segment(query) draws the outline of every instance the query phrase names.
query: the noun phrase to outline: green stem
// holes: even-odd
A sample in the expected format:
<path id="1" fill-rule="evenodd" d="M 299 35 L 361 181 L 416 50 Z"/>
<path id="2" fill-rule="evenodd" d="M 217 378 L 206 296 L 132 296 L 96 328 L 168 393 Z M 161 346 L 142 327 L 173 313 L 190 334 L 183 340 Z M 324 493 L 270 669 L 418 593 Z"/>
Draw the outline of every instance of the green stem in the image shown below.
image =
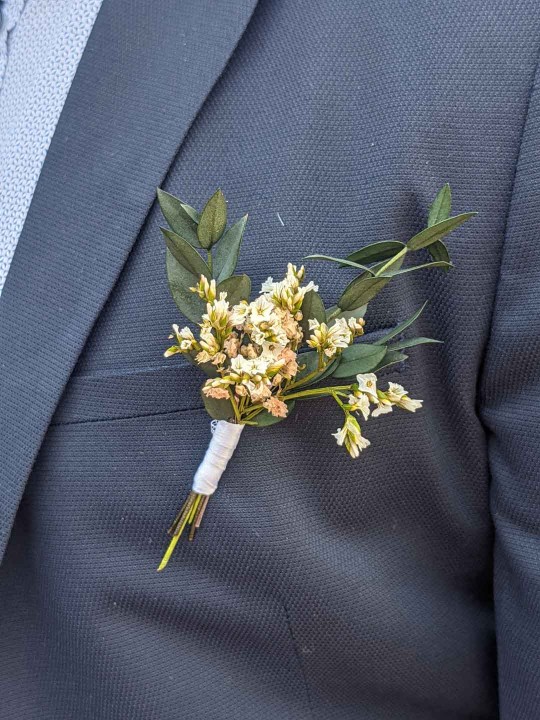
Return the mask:
<path id="1" fill-rule="evenodd" d="M 234 412 L 237 424 L 241 422 L 241 417 L 236 400 L 236 399 L 233 392 L 231 388 L 229 386 L 229 393 L 230 399 Z"/>
<path id="2" fill-rule="evenodd" d="M 394 264 L 396 260 L 403 256 L 408 252 L 408 248 L 406 246 L 394 256 L 378 270 L 375 274 L 376 277 L 378 277 Z"/>
<path id="3" fill-rule="evenodd" d="M 332 386 L 321 388 L 317 388 L 310 390 L 306 390 L 282 396 L 282 400 L 286 402 L 293 399 L 297 399 L 309 397 L 328 396 L 334 396 L 335 393 L 346 392 L 350 392 L 353 384 L 348 385 L 338 386 Z"/>

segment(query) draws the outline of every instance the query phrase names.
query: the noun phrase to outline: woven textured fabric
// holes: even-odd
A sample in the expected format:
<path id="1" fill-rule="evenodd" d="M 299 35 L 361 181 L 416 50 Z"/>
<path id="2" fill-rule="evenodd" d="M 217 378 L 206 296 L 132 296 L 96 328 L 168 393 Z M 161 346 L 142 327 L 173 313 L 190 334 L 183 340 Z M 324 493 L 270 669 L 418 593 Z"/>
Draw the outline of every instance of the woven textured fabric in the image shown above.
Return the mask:
<path id="1" fill-rule="evenodd" d="M 2 289 L 47 151 L 79 61 L 101 4 L 101 0 L 58 0 L 51 3 L 41 0 L 5 0 L 0 5 L 0 153 L 0 294 Z"/>
<path id="2" fill-rule="evenodd" d="M 43 281 L 33 270 L 31 242 L 18 246 L 0 303 L 0 341 L 17 310 L 28 272 L 48 331 L 32 390 L 19 389 L 25 405 L 0 430 L 0 447 L 29 454 L 23 415 L 47 406 L 67 353 L 74 364 L 32 469 L 0 570 L 0 718 L 4 720 L 71 719 L 322 720 L 536 720 L 540 703 L 537 447 L 538 443 L 538 281 L 535 260 L 540 109 L 536 73 L 540 35 L 540 10 L 533 0 L 438 3 L 383 0 L 352 3 L 259 0 L 252 15 L 248 3 L 192 1 L 162 3 L 163 21 L 141 0 L 105 0 L 47 158 L 27 224 L 54 256 Z M 180 543 L 166 572 L 155 572 L 166 543 L 164 532 L 187 490 L 210 437 L 209 419 L 200 404 L 200 374 L 180 358 L 163 359 L 171 323 L 181 321 L 166 286 L 159 212 L 149 195 L 157 183 L 197 206 L 219 185 L 228 197 L 230 217 L 251 213 L 239 270 L 250 273 L 255 285 L 316 250 L 339 256 L 373 240 L 406 239 L 422 227 L 430 200 L 445 180 L 454 188 L 454 211 L 479 210 L 478 216 L 448 239 L 456 271 L 414 273 L 392 283 L 369 309 L 366 333 L 393 326 L 429 299 L 416 331 L 445 340 L 444 346 L 415 348 L 404 365 L 385 372 L 381 381 L 396 380 L 425 402 L 423 411 L 369 420 L 364 430 L 372 446 L 353 462 L 331 438 L 341 418 L 328 401 L 298 405 L 288 421 L 262 431 L 246 427 L 194 544 Z M 76 354 L 76 326 L 68 324 L 49 285 L 62 282 L 57 265 L 73 274 L 73 315 L 93 305 L 97 317 Z M 308 263 L 328 305 L 350 271 Z M 16 495 L 12 456 L 8 472 L 0 467 L 2 503 Z M 0 345 L 4 372 L 15 383 L 15 357 Z M 104 297 L 101 283 L 115 262 L 122 269 Z M 150 189 L 135 193 L 133 178 L 146 174 Z M 83 209 L 76 237 L 65 229 Z M 122 159 L 117 189 L 106 186 Z M 130 81 L 124 59 L 141 64 Z M 132 232 L 137 212 L 144 216 L 140 232 Z M 92 72 L 111 70 L 98 85 Z"/>

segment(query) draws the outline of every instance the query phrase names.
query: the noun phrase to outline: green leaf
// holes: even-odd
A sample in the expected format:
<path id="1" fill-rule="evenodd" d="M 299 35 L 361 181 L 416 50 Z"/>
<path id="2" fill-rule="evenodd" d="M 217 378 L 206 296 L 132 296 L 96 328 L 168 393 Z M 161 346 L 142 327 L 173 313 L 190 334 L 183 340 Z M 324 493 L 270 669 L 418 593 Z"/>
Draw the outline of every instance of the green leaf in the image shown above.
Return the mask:
<path id="1" fill-rule="evenodd" d="M 186 270 L 192 274 L 193 280 L 190 284 L 191 287 L 200 280 L 200 276 L 203 275 L 210 279 L 211 277 L 210 271 L 207 265 L 199 254 L 190 243 L 174 232 L 164 228 L 159 228 L 164 236 L 167 247 L 174 257 Z"/>
<path id="2" fill-rule="evenodd" d="M 426 302 L 407 319 L 392 329 L 385 335 L 379 339 L 373 344 L 380 345 L 385 344 L 391 339 L 401 334 L 412 324 L 416 321 L 423 311 L 427 304 Z"/>
<path id="3" fill-rule="evenodd" d="M 189 287 L 193 285 L 195 276 L 176 260 L 171 251 L 167 247 L 166 254 L 166 266 L 169 288 L 174 301 L 183 315 L 194 323 L 200 322 L 202 314 L 205 312 L 205 305 L 199 296 L 189 290 Z"/>
<path id="4" fill-rule="evenodd" d="M 225 229 L 227 220 L 227 205 L 222 191 L 218 189 L 206 204 L 201 214 L 197 230 L 198 238 L 202 247 L 209 250 L 221 237 Z"/>
<path id="5" fill-rule="evenodd" d="M 396 270 L 391 270 L 382 274 L 380 277 L 387 277 L 389 278 L 415 271 L 417 270 L 431 268 L 442 267 L 448 269 L 454 267 L 452 264 L 444 261 L 437 261 L 435 262 L 431 262 L 415 266 L 408 266 L 408 267 Z"/>
<path id="6" fill-rule="evenodd" d="M 373 372 L 377 372 L 386 367 L 405 361 L 408 357 L 408 355 L 397 351 L 391 350 L 387 350 L 386 354 L 377 366 L 373 370 Z"/>
<path id="7" fill-rule="evenodd" d="M 167 222 L 173 231 L 187 240 L 193 247 L 201 247 L 197 234 L 197 225 L 193 218 L 187 210 L 188 206 L 184 205 L 178 198 L 158 188 L 157 193 L 158 201 L 162 212 Z"/>
<path id="8" fill-rule="evenodd" d="M 449 272 L 451 263 L 449 253 L 447 248 L 443 241 L 439 240 L 426 247 L 427 249 L 433 259 L 438 262 L 445 262 L 450 265 L 447 267 L 441 266 L 444 272 Z"/>
<path id="9" fill-rule="evenodd" d="M 232 275 L 236 267 L 243 235 L 247 221 L 248 216 L 247 214 L 227 230 L 219 242 L 216 247 L 214 259 L 214 273 L 218 283 Z"/>
<path id="10" fill-rule="evenodd" d="M 366 246 L 347 256 L 346 260 L 351 262 L 367 264 L 389 259 L 402 250 L 405 246 L 402 242 L 394 241 L 380 241 Z"/>
<path id="11" fill-rule="evenodd" d="M 304 334 L 304 338 L 306 338 L 310 335 L 309 324 L 309 319 L 315 319 L 322 323 L 326 321 L 326 314 L 323 301 L 318 293 L 313 290 L 306 293 L 301 308 L 303 316 L 301 323 L 301 327 Z"/>
<path id="12" fill-rule="evenodd" d="M 337 317 L 342 318 L 349 320 L 350 318 L 359 319 L 364 317 L 367 310 L 367 303 L 353 310 L 347 311 L 343 311 L 338 313 Z"/>
<path id="13" fill-rule="evenodd" d="M 446 219 L 450 216 L 451 208 L 451 190 L 450 186 L 447 182 L 438 193 L 429 209 L 428 218 L 428 228 Z"/>
<path id="14" fill-rule="evenodd" d="M 372 344 L 363 343 L 359 343 L 350 346 L 343 351 L 340 362 L 333 374 L 334 378 L 346 378 L 353 377 L 357 374 L 371 372 L 385 356 L 387 350 L 386 347 Z"/>
<path id="15" fill-rule="evenodd" d="M 366 304 L 382 290 L 387 285 L 391 278 L 388 274 L 380 277 L 372 277 L 365 272 L 349 284 L 338 301 L 338 305 L 342 311 L 349 311 L 357 309 Z M 403 262 L 404 256 L 400 256 L 390 267 L 394 266 L 399 269 Z M 375 272 L 384 266 L 382 265 L 372 267 Z"/>
<path id="16" fill-rule="evenodd" d="M 452 217 L 446 219 L 431 226 L 426 228 L 409 240 L 407 247 L 411 250 L 416 250 L 428 246 L 434 242 L 440 240 L 452 231 L 477 214 L 476 212 L 468 212 Z"/>
<path id="17" fill-rule="evenodd" d="M 412 347 L 422 344 L 435 343 L 441 344 L 440 343 L 444 342 L 439 340 L 423 337 L 412 337 L 414 338 L 405 339 L 401 341 L 388 345 L 388 350 L 395 351 Z"/>
<path id="18" fill-rule="evenodd" d="M 201 396 L 203 400 L 205 408 L 212 418 L 218 420 L 232 420 L 235 416 L 233 408 L 230 399 L 219 399 L 208 397 L 201 391 Z"/>
<path id="19" fill-rule="evenodd" d="M 266 427 L 274 425 L 282 421 L 287 419 L 290 415 L 295 405 L 295 400 L 290 401 L 286 402 L 288 409 L 288 413 L 285 418 L 281 417 L 276 417 L 268 412 L 266 409 L 262 411 L 253 419 L 259 427 Z"/>
<path id="20" fill-rule="evenodd" d="M 242 300 L 249 300 L 251 289 L 251 280 L 247 275 L 244 274 L 232 276 L 220 282 L 217 286 L 218 297 L 220 292 L 227 292 L 227 300 L 231 306 L 238 304 Z"/>
<path id="21" fill-rule="evenodd" d="M 189 205 L 183 202 L 181 202 L 182 207 L 185 211 L 192 219 L 196 224 L 198 224 L 200 220 L 200 214 L 196 209 Z"/>
<path id="22" fill-rule="evenodd" d="M 374 274 L 371 269 L 365 266 L 349 260 L 341 258 L 318 254 L 306 256 L 305 260 L 320 260 L 338 263 L 343 267 L 344 266 L 352 267 L 358 269 L 360 269 L 372 275 Z"/>

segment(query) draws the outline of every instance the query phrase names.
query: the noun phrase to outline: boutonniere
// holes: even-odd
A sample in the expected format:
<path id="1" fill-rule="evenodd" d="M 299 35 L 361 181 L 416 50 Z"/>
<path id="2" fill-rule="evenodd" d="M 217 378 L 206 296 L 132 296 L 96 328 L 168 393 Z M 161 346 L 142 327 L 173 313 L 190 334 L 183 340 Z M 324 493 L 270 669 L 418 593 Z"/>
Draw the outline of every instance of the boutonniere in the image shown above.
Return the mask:
<path id="1" fill-rule="evenodd" d="M 170 194 L 158 190 L 159 204 L 170 229 L 161 228 L 166 244 L 166 266 L 170 292 L 180 311 L 195 327 L 172 325 L 174 342 L 165 352 L 165 358 L 180 354 L 207 376 L 201 391 L 203 403 L 212 420 L 212 435 L 205 455 L 194 477 L 192 489 L 169 530 L 171 539 L 158 570 L 164 569 L 182 533 L 189 527 L 189 540 L 193 540 L 209 502 L 246 426 L 254 428 L 266 427 L 286 419 L 297 402 L 307 399 L 332 400 L 343 413 L 342 425 L 333 435 L 354 459 L 370 444 L 359 423 L 390 412 L 395 408 L 415 413 L 423 401 L 411 398 L 403 386 L 390 382 L 385 390 L 377 386 L 377 371 L 406 359 L 405 348 L 438 341 L 422 337 L 403 338 L 403 334 L 418 317 L 424 307 L 373 343 L 362 342 L 367 305 L 392 279 L 416 270 L 453 267 L 443 238 L 477 213 L 469 212 L 450 217 L 451 193 L 448 183 L 440 190 L 430 208 L 426 227 L 406 243 L 391 240 L 370 244 L 343 258 L 315 254 L 305 259 L 338 263 L 341 267 L 356 270 L 358 275 L 344 288 L 336 305 L 326 308 L 314 279 L 306 280 L 304 267 L 289 263 L 282 279 L 267 278 L 255 299 L 251 299 L 251 280 L 246 274 L 234 274 L 247 221 L 247 214 L 227 229 L 227 204 L 220 189 L 207 202 L 201 213 Z M 433 259 L 419 264 L 403 263 L 407 257 L 425 248 Z"/>

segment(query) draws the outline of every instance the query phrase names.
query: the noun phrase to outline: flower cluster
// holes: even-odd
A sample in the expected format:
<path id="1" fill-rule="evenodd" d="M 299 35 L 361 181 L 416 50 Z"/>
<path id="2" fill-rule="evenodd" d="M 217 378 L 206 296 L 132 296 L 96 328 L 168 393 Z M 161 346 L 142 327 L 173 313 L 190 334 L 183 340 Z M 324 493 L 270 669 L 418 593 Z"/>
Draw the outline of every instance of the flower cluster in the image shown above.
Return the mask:
<path id="1" fill-rule="evenodd" d="M 179 353 L 186 354 L 199 365 L 209 364 L 214 367 L 213 377 L 209 378 L 203 386 L 203 392 L 207 397 L 217 399 L 233 399 L 243 413 L 260 404 L 274 417 L 286 417 L 287 407 L 281 396 L 292 386 L 301 366 L 297 353 L 304 340 L 309 347 L 316 349 L 327 363 L 363 333 L 364 319 L 337 319 L 330 325 L 309 318 L 309 335 L 304 339 L 302 306 L 306 293 L 319 289 L 312 281 L 302 286 L 305 270 L 289 264 L 284 279 L 276 283 L 270 276 L 263 285 L 259 296 L 252 303 L 245 300 L 231 306 L 224 291 L 218 294 L 215 281 L 202 276 L 198 284 L 190 289 L 206 302 L 206 311 L 201 318 L 199 336 L 195 336 L 190 328 L 173 325 L 173 334 L 168 337 L 176 339 L 176 343 L 164 351 L 166 357 Z"/>
<path id="2" fill-rule="evenodd" d="M 361 414 L 366 421 L 370 415 L 374 417 L 391 412 L 394 406 L 412 412 L 422 407 L 422 400 L 411 399 L 406 391 L 401 385 L 390 382 L 386 392 L 377 389 L 377 376 L 373 373 L 356 375 L 356 384 L 352 386 L 346 402 L 339 403 L 345 414 L 345 424 L 333 434 L 340 446 L 344 445 L 353 458 L 358 457 L 359 453 L 370 445 L 370 441 L 363 436 L 357 419 L 353 414 Z"/>

